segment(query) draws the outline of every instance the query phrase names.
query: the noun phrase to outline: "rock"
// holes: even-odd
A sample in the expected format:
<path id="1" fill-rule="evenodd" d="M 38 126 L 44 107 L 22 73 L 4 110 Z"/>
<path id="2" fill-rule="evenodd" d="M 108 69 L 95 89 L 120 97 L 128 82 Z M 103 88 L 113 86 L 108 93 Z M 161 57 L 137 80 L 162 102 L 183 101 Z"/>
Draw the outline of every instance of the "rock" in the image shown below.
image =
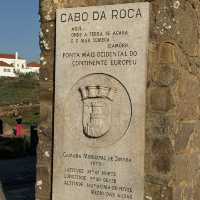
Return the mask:
<path id="1" fill-rule="evenodd" d="M 5 123 L 4 124 L 4 128 L 3 132 L 4 130 L 4 135 L 7 136 L 14 136 L 13 132 L 13 128 L 15 127 L 11 127 L 9 124 Z"/>
<path id="2" fill-rule="evenodd" d="M 152 151 L 154 155 L 153 164 L 156 168 L 158 172 L 164 173 L 168 173 L 170 171 L 172 163 L 173 149 L 172 145 L 169 139 L 170 138 L 164 137 L 166 138 L 158 138 L 154 139 L 154 141 L 152 147 Z"/>
<path id="3" fill-rule="evenodd" d="M 159 63 L 162 64 L 175 64 L 176 62 L 176 47 L 171 43 L 167 43 L 168 42 L 164 43 L 161 43 L 159 49 Z"/>
<path id="4" fill-rule="evenodd" d="M 173 85 L 176 81 L 178 77 L 178 73 L 177 70 L 165 64 L 161 65 L 160 66 L 160 67 L 155 69 L 154 73 L 153 74 L 153 80 L 158 84 L 156 85 L 163 86 L 168 86 Z"/>
<path id="5" fill-rule="evenodd" d="M 199 115 L 199 97 L 200 93 L 199 86 L 199 82 L 198 78 L 184 70 L 183 70 L 181 74 L 180 73 L 180 78 L 179 82 L 175 91 L 175 103 L 177 106 L 177 114 L 179 119 L 189 120 L 193 120 L 198 119 Z"/>
<path id="6" fill-rule="evenodd" d="M 150 98 L 151 104 L 151 109 L 155 111 L 162 111 L 166 112 L 173 108 L 174 106 L 173 98 L 171 94 L 170 89 L 165 87 L 158 87 L 160 88 L 156 88 L 152 89 Z"/>
<path id="7" fill-rule="evenodd" d="M 178 130 L 178 135 L 176 136 L 175 143 L 175 148 L 176 152 L 180 152 L 185 150 L 189 141 L 190 137 L 192 134 L 194 130 L 195 126 L 195 124 L 191 123 L 185 123 L 181 124 L 181 126 L 179 132 Z"/>

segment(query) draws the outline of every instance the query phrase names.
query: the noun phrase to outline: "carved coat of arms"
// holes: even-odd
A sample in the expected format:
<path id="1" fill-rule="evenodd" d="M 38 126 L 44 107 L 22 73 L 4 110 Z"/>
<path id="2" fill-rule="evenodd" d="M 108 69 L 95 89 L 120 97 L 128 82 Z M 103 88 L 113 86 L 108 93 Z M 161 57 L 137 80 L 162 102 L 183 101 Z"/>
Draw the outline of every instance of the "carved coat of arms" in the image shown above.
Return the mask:
<path id="1" fill-rule="evenodd" d="M 92 138 L 98 138 L 103 136 L 110 130 L 111 126 L 112 116 L 111 117 L 112 111 L 112 106 L 114 90 L 112 88 L 103 86 L 88 86 L 80 88 L 81 95 L 82 97 L 83 107 L 82 116 L 83 132 L 87 137 Z"/>

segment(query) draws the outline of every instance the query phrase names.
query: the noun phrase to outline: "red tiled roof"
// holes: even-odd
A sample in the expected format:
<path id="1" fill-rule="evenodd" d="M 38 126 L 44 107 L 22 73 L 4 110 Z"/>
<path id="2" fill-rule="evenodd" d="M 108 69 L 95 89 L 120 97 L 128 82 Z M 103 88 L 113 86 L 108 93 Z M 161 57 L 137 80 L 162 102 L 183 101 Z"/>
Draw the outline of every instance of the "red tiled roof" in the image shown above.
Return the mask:
<path id="1" fill-rule="evenodd" d="M 0 67 L 10 67 L 12 66 L 7 63 L 2 61 L 1 61 L 0 62 Z"/>
<path id="2" fill-rule="evenodd" d="M 0 58 L 14 59 L 15 59 L 15 54 L 0 54 Z"/>
<path id="3" fill-rule="evenodd" d="M 32 63 L 29 63 L 28 62 L 27 67 L 40 67 L 40 64 L 39 64 L 35 62 L 30 62 Z"/>

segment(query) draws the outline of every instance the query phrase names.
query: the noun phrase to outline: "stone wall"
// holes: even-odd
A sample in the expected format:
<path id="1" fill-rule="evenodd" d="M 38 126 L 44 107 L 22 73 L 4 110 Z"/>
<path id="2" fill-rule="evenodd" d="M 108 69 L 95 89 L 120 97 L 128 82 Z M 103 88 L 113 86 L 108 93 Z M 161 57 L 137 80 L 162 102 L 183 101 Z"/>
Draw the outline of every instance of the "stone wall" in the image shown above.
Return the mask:
<path id="1" fill-rule="evenodd" d="M 147 88 L 147 105 L 146 128 L 145 183 L 145 200 L 200 200 L 200 84 L 200 0 L 151 0 L 152 9 L 151 14 L 151 23 L 149 51 L 148 81 Z M 40 0 L 41 32 L 40 32 L 41 60 L 42 67 L 40 83 L 41 85 L 41 113 L 40 140 L 38 150 L 37 177 L 37 199 L 42 200 L 50 200 L 51 193 L 52 151 L 53 136 L 52 132 L 53 110 L 53 82 L 55 44 L 55 9 L 61 7 L 71 7 L 136 2 L 141 1 L 127 0 Z"/>

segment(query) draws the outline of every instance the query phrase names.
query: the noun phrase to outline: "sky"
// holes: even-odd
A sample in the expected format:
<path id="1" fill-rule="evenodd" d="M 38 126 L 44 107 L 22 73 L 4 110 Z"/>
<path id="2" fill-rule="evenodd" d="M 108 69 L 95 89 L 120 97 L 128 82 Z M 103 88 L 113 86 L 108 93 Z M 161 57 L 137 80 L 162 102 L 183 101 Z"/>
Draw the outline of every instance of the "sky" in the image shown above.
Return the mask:
<path id="1" fill-rule="evenodd" d="M 38 12 L 39 4 L 39 0 L 2 0 L 0 7 L 0 53 L 13 53 L 18 52 L 20 56 L 30 61 L 34 60 L 38 60 L 40 52 L 39 47 L 39 17 Z"/>

